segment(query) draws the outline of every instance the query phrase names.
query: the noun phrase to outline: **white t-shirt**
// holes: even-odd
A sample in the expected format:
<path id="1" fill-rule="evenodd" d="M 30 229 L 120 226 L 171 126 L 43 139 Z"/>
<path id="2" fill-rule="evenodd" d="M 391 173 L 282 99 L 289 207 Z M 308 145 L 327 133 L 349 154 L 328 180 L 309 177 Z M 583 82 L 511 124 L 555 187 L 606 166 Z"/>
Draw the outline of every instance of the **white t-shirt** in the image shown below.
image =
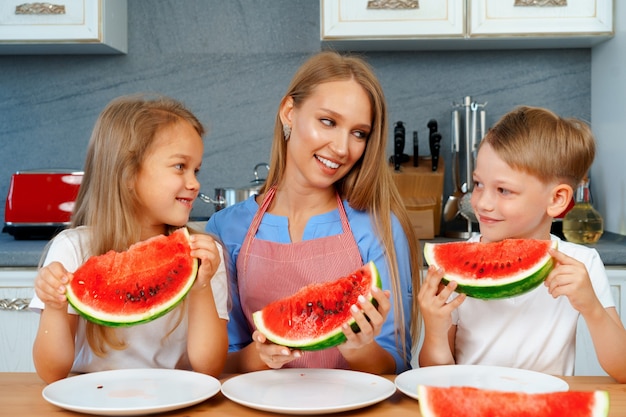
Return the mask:
<path id="1" fill-rule="evenodd" d="M 72 372 L 81 373 L 115 369 L 146 368 L 191 369 L 187 355 L 187 303 L 183 302 L 176 308 L 162 317 L 147 323 L 128 327 L 116 328 L 116 334 L 127 343 L 127 348 L 122 350 L 110 350 L 105 357 L 96 356 L 90 349 L 85 336 L 86 320 L 80 316 L 76 336 L 75 359 Z M 86 252 L 88 235 L 86 226 L 73 229 L 67 229 L 58 234 L 51 243 L 43 265 L 58 261 L 70 272 L 75 271 L 90 255 Z M 219 317 L 228 321 L 227 299 L 228 295 L 226 274 L 221 245 L 217 244 L 222 260 L 215 275 L 211 280 L 211 284 Z M 45 306 L 35 293 L 29 306 L 32 310 L 40 312 Z M 68 313 L 77 314 L 73 308 L 68 305 Z M 183 314 L 182 322 L 176 326 L 178 319 Z"/>
<path id="2" fill-rule="evenodd" d="M 571 305 L 567 297 L 561 296 L 555 299 L 549 294 L 546 286 L 542 284 L 530 292 L 511 298 L 495 300 L 482 300 L 468 297 L 452 315 L 453 324 L 456 325 L 455 356 L 457 364 L 476 364 L 512 367 L 531 370 L 556 375 L 574 375 L 576 332 L 579 314 Z M 558 250 L 567 255 L 585 264 L 595 292 L 602 306 L 606 308 L 615 306 L 605 269 L 598 253 L 595 249 L 560 240 L 557 236 L 552 236 L 552 240 L 558 240 Z M 475 237 L 469 241 L 478 241 L 481 237 Z"/>

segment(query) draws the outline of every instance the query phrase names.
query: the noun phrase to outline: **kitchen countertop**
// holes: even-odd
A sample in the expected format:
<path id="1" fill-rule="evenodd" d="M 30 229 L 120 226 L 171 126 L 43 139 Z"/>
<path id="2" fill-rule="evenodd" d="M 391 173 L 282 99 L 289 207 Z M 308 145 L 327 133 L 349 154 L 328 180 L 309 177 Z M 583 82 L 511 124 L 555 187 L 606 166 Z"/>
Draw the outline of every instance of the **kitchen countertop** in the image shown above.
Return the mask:
<path id="1" fill-rule="evenodd" d="M 0 233 L 0 268 L 31 267 L 37 267 L 43 250 L 48 242 L 47 240 L 15 240 L 12 236 L 7 233 Z M 600 240 L 597 244 L 591 246 L 597 249 L 606 266 L 622 265 L 626 265 L 626 236 L 609 232 L 605 232 Z M 431 239 L 427 241 L 436 242 L 441 242 L 455 240 L 450 238 L 442 238 Z"/>
<path id="2" fill-rule="evenodd" d="M 45 385 L 35 373 L 0 373 L 0 400 L 4 415 L 13 416 L 51 417 L 78 416 L 79 414 L 60 408 L 46 401 L 41 394 Z M 158 414 L 165 417 L 209 416 L 213 417 L 220 416 L 262 417 L 277 414 L 261 411 L 238 404 L 226 398 L 222 393 L 218 392 L 215 396 L 193 406 Z M 591 391 L 600 390 L 608 392 L 610 403 L 608 413 L 608 417 L 623 416 L 626 411 L 626 384 L 618 384 L 612 378 L 604 376 L 568 376 L 560 378 L 567 383 L 570 391 Z M 383 416 L 387 417 L 402 416 L 421 416 L 418 401 L 397 390 L 390 397 L 371 406 L 342 412 L 336 415 L 345 416 L 364 416 L 368 417 Z M 389 381 L 395 381 L 396 375 L 383 375 Z M 233 375 L 223 376 L 220 382 L 224 382 Z"/>

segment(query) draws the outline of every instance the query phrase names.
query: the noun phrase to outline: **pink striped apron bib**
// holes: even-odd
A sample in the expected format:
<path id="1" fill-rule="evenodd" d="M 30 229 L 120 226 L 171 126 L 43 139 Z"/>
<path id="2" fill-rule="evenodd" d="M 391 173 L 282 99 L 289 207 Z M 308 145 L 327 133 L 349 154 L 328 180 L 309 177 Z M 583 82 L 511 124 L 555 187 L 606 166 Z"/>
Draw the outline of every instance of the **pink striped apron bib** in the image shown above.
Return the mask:
<path id="1" fill-rule="evenodd" d="M 270 302 L 291 295 L 302 287 L 313 283 L 330 281 L 348 274 L 363 265 L 358 247 L 353 237 L 341 198 L 337 193 L 337 202 L 343 230 L 341 234 L 311 240 L 285 244 L 261 240 L 255 237 L 262 218 L 277 191 L 272 187 L 268 191 L 249 228 L 237 260 L 238 287 L 242 308 L 250 327 L 254 328 L 252 313 L 261 309 Z M 320 351 L 305 352 L 304 356 L 289 363 L 284 367 L 301 368 L 333 368 L 348 369 L 348 364 L 336 347 Z"/>

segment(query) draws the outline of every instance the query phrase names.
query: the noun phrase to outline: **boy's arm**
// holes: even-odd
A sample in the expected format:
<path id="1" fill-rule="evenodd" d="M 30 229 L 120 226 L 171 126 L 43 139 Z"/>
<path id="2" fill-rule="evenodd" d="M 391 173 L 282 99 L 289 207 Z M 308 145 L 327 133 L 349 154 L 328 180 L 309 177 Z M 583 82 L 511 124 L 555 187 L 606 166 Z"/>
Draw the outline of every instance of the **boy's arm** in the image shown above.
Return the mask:
<path id="1" fill-rule="evenodd" d="M 616 308 L 611 307 L 609 308 L 600 308 L 584 315 L 583 316 L 589 330 L 599 362 L 602 367 L 608 374 L 621 383 L 626 383 L 626 331 L 617 313 Z"/>
<path id="2" fill-rule="evenodd" d="M 452 325 L 449 330 L 446 338 L 442 338 L 438 335 L 429 334 L 427 328 L 425 331 L 423 344 L 419 353 L 419 363 L 420 367 L 440 365 L 448 365 L 455 364 L 455 359 L 453 354 L 454 350 L 454 343 L 456 331 L 456 326 Z"/>
<path id="3" fill-rule="evenodd" d="M 555 267 L 546 280 L 545 284 L 553 297 L 566 296 L 574 309 L 580 312 L 589 330 L 597 355 L 600 364 L 607 373 L 621 383 L 626 383 L 626 331 L 614 307 L 604 307 L 593 289 L 586 266 L 581 262 L 556 250 L 551 250 L 551 254 L 557 262 Z"/>
<path id="4" fill-rule="evenodd" d="M 465 299 L 465 295 L 461 294 L 451 301 L 448 300 L 456 288 L 456 282 L 452 281 L 445 286 L 440 284 L 444 271 L 430 266 L 418 295 L 419 304 L 424 320 L 424 339 L 419 354 L 419 366 L 447 365 L 456 363 L 454 358 L 456 327 L 452 322 L 452 311 L 458 307 Z"/>

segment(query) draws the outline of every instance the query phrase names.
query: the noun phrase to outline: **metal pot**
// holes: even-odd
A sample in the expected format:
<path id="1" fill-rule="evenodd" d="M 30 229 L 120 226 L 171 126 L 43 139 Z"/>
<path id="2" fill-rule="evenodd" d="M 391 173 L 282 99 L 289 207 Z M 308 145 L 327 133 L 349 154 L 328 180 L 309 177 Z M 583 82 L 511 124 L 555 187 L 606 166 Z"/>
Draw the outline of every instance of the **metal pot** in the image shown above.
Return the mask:
<path id="1" fill-rule="evenodd" d="M 269 173 L 269 165 L 266 163 L 258 163 L 254 168 L 254 178 L 249 185 L 240 188 L 228 187 L 215 188 L 215 195 L 214 199 L 203 193 L 199 193 L 198 198 L 203 202 L 215 205 L 215 212 L 230 206 L 247 199 L 251 196 L 257 194 L 259 190 L 265 182 L 265 178 L 259 178 L 259 174 L 258 169 L 264 167 Z"/>

